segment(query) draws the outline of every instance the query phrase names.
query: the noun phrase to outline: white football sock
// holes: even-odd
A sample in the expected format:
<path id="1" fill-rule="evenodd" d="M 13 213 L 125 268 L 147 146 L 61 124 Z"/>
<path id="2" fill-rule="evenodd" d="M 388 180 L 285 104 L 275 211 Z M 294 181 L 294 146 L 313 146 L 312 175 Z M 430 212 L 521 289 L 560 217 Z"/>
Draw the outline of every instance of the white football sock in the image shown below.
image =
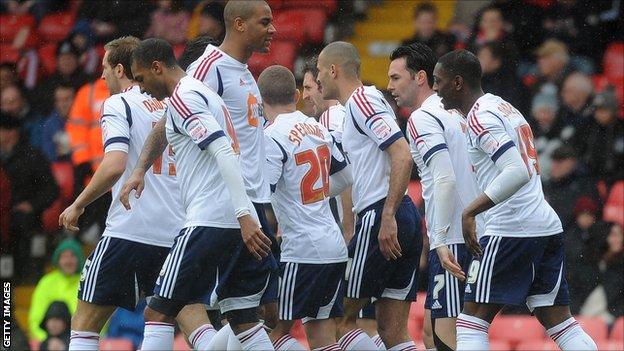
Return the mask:
<path id="1" fill-rule="evenodd" d="M 379 350 L 387 350 L 387 349 L 383 341 L 379 335 L 380 334 L 377 334 L 370 338 L 373 340 L 373 341 L 377 346 Z"/>
<path id="2" fill-rule="evenodd" d="M 222 350 L 228 350 L 228 340 L 230 337 L 236 338 L 229 324 L 226 324 L 213 336 L 207 348 L 209 350 L 215 350 L 213 351 Z"/>
<path id="3" fill-rule="evenodd" d="M 145 322 L 144 337 L 141 350 L 172 350 L 174 341 L 174 325 L 169 323 L 159 322 Z"/>
<path id="4" fill-rule="evenodd" d="M 264 328 L 262 323 L 258 323 L 257 325 L 237 335 L 236 335 L 241 345 L 241 349 L 246 351 L 249 350 L 274 350 L 273 346 Z"/>
<path id="5" fill-rule="evenodd" d="M 357 350 L 377 350 L 377 345 L 373 341 L 362 329 L 357 328 L 350 331 L 340 338 L 338 342 L 342 350 L 348 351 Z"/>
<path id="6" fill-rule="evenodd" d="M 98 333 L 93 332 L 77 331 L 72 330 L 71 333 L 69 346 L 69 350 L 74 351 L 90 351 L 99 349 L 99 341 L 100 337 Z"/>
<path id="7" fill-rule="evenodd" d="M 195 350 L 202 350 L 200 351 L 208 350 L 211 340 L 217 332 L 211 324 L 204 324 L 192 332 L 189 336 L 189 340 L 191 344 Z"/>
<path id="8" fill-rule="evenodd" d="M 389 349 L 389 351 L 398 351 L 402 350 L 407 351 L 415 351 L 417 350 L 415 345 L 413 341 L 409 340 L 411 341 L 404 342 L 394 346 Z"/>
<path id="9" fill-rule="evenodd" d="M 488 330 L 490 325 L 489 323 L 479 318 L 461 313 L 458 317 L 456 322 L 457 344 L 456 351 L 467 350 L 489 350 Z"/>
<path id="10" fill-rule="evenodd" d="M 563 322 L 547 330 L 548 335 L 555 341 L 561 350 L 597 350 L 597 347 L 593 339 L 583 330 L 575 319 L 572 317 Z"/>
<path id="11" fill-rule="evenodd" d="M 306 349 L 305 347 L 289 334 L 285 334 L 285 335 L 281 337 L 275 341 L 274 346 L 275 350 L 284 351 L 305 351 Z"/>
<path id="12" fill-rule="evenodd" d="M 320 348 L 313 349 L 313 351 L 342 351 L 338 343 L 334 343 L 322 347 Z"/>

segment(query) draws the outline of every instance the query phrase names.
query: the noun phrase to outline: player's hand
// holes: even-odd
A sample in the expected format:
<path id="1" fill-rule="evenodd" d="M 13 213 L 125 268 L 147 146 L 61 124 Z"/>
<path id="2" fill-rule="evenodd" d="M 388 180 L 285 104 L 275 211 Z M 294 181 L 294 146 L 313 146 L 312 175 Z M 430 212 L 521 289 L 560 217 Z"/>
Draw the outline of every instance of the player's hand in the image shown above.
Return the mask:
<path id="1" fill-rule="evenodd" d="M 465 279 L 465 274 L 453 254 L 446 245 L 436 247 L 436 251 L 442 266 L 442 267 L 452 275 L 462 281 L 466 280 Z"/>
<path id="2" fill-rule="evenodd" d="M 131 208 L 129 200 L 130 191 L 135 190 L 135 198 L 137 199 L 140 197 L 145 185 L 144 180 L 144 173 L 135 169 L 127 181 L 123 185 L 120 192 L 120 200 L 126 210 L 130 210 Z"/>
<path id="3" fill-rule="evenodd" d="M 468 249 L 473 256 L 477 257 L 482 255 L 482 249 L 477 239 L 476 232 L 476 223 L 475 216 L 469 215 L 463 212 L 462 217 L 462 230 L 465 243 Z"/>
<path id="4" fill-rule="evenodd" d="M 264 234 L 256 221 L 250 215 L 246 215 L 239 218 L 238 219 L 241 226 L 241 233 L 243 241 L 247 248 L 257 260 L 261 260 L 269 255 L 270 253 L 271 240 Z"/>
<path id="5" fill-rule="evenodd" d="M 382 215 L 381 225 L 378 237 L 379 246 L 380 250 L 384 257 L 388 260 L 396 260 L 402 256 L 400 244 L 399 245 L 397 234 L 397 226 L 395 217 L 392 215 Z"/>
<path id="6" fill-rule="evenodd" d="M 72 204 L 67 208 L 63 211 L 59 217 L 59 225 L 68 230 L 76 232 L 80 229 L 77 226 L 77 222 L 79 218 L 84 212 L 84 208 L 80 208 Z"/>

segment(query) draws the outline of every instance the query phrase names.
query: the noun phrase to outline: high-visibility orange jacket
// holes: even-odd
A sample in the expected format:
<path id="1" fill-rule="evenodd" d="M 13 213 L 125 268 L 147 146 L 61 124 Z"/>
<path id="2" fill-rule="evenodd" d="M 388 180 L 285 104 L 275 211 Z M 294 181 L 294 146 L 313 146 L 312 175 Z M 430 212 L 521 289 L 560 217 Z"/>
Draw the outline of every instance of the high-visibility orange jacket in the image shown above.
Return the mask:
<path id="1" fill-rule="evenodd" d="M 110 95 L 103 79 L 99 79 L 94 82 L 88 83 L 81 87 L 78 91 L 74 100 L 66 126 L 66 130 L 69 136 L 73 153 L 72 158 L 74 164 L 77 165 L 87 162 L 91 163 L 93 171 L 96 170 L 103 156 L 103 147 L 101 134 L 100 121 L 101 108 L 104 102 Z"/>

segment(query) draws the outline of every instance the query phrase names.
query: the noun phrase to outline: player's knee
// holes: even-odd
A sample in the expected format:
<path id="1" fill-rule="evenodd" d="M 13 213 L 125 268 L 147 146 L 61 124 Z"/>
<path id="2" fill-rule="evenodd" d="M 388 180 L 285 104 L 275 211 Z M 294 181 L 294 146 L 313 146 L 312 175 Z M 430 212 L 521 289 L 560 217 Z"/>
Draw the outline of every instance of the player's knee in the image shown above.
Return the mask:
<path id="1" fill-rule="evenodd" d="M 144 314 L 145 321 L 165 322 L 169 323 L 173 323 L 173 321 L 185 304 L 181 302 L 168 299 L 156 295 L 149 299 L 148 305 L 145 309 Z"/>
<path id="2" fill-rule="evenodd" d="M 271 303 L 262 306 L 262 315 L 264 320 L 264 324 L 269 328 L 272 329 L 276 327 L 278 323 L 279 320 L 278 309 L 277 303 Z"/>
<path id="3" fill-rule="evenodd" d="M 258 313 L 258 309 L 254 307 L 255 308 L 251 308 L 236 310 L 232 310 L 225 313 L 226 317 L 234 332 L 238 334 L 239 332 L 237 331 L 240 325 L 255 323 L 259 323 Z"/>

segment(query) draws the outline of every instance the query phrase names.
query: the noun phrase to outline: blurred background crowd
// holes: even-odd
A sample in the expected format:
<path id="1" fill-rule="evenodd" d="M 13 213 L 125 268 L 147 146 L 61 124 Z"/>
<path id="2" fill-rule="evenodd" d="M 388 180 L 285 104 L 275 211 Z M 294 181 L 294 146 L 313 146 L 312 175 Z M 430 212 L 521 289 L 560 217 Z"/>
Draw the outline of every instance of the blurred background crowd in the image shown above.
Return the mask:
<path id="1" fill-rule="evenodd" d="M 277 30 L 268 55 L 254 54 L 247 65 L 256 76 L 270 64 L 280 64 L 292 69 L 300 80 L 304 61 L 334 39 L 355 43 L 362 56 L 362 79 L 384 90 L 387 84 L 388 54 L 400 44 L 420 42 L 430 46 L 438 56 L 462 47 L 477 54 L 483 69 L 483 90 L 503 97 L 521 111 L 533 127 L 546 197 L 562 219 L 565 232 L 567 264 L 573 313 L 600 319 L 610 326 L 624 313 L 624 47 L 623 6 L 620 0 L 587 1 L 573 0 L 372 1 L 356 0 L 269 0 Z M 223 14 L 224 0 L 95 1 L 83 0 L 0 0 L 0 190 L 1 278 L 13 282 L 14 296 L 13 314 L 28 339 L 40 341 L 42 349 L 58 349 L 67 343 L 69 319 L 76 305 L 76 293 L 84 258 L 94 246 L 103 229 L 110 196 L 105 196 L 90 206 L 81 219 L 79 233 L 61 232 L 58 227 L 58 215 L 86 185 L 103 155 L 98 112 L 109 93 L 100 77 L 104 43 L 122 35 L 165 38 L 180 56 L 187 41 L 203 34 L 220 41 L 224 37 Z M 138 321 L 136 334 L 131 327 L 133 319 L 120 310 L 110 323 L 109 334 L 122 333 L 137 346 L 141 339 L 142 322 Z M 415 171 L 408 191 L 423 211 L 418 178 Z M 403 127 L 410 111 L 395 109 Z M 312 107 L 302 101 L 299 108 L 312 115 Z M 509 309 L 508 313 L 527 313 L 525 309 Z M 426 290 L 426 279 L 422 279 L 420 289 Z M 425 254 L 420 269 L 426 270 Z"/>

